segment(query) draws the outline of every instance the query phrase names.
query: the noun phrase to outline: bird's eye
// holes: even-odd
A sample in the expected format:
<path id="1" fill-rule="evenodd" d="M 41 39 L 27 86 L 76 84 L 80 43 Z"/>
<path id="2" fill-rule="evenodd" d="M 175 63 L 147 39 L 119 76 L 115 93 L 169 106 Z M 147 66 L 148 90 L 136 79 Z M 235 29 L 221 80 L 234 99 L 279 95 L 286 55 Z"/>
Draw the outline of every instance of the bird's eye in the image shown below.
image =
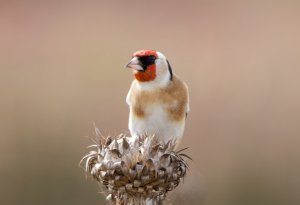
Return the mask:
<path id="1" fill-rule="evenodd" d="M 152 55 L 150 56 L 145 56 L 139 57 L 139 60 L 143 68 L 145 69 L 150 65 L 154 64 L 156 59 L 156 57 Z"/>
<path id="2" fill-rule="evenodd" d="M 153 64 L 156 58 L 153 56 L 142 56 L 144 57 L 140 57 L 140 61 L 141 61 L 146 64 Z"/>
<path id="3" fill-rule="evenodd" d="M 156 58 L 156 57 L 152 55 L 147 58 L 155 60 Z"/>

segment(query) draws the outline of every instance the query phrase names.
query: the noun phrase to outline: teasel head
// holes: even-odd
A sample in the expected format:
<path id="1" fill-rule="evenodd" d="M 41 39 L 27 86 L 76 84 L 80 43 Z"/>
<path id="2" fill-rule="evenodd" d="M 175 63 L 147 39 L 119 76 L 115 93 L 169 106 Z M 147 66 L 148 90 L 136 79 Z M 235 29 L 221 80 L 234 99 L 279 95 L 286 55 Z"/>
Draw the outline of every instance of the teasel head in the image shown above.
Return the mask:
<path id="1" fill-rule="evenodd" d="M 176 188 L 179 184 L 181 180 L 185 177 L 188 166 L 184 158 L 191 158 L 182 152 L 186 149 L 174 152 L 175 142 L 170 141 L 166 144 L 162 143 L 158 143 L 157 137 L 153 136 L 146 136 L 138 138 L 134 141 L 122 134 L 118 136 L 114 137 L 109 137 L 98 136 L 93 145 L 89 147 L 94 149 L 82 158 L 81 162 L 85 160 L 85 170 L 92 175 L 92 177 L 107 188 L 106 197 L 110 204 L 127 205 L 139 204 L 156 205 L 162 204 L 168 192 Z M 96 133 L 99 133 L 96 127 Z"/>

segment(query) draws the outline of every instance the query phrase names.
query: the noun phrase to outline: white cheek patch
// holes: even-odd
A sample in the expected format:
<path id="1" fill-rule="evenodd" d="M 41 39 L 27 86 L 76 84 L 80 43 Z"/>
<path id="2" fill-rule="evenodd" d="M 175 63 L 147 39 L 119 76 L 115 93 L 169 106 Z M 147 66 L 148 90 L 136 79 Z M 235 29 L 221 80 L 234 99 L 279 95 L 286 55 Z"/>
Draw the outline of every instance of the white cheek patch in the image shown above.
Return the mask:
<path id="1" fill-rule="evenodd" d="M 157 52 L 158 59 L 162 59 L 166 60 L 166 58 L 161 52 L 157 51 L 156 54 Z"/>
<path id="2" fill-rule="evenodd" d="M 162 66 L 162 59 L 156 59 L 155 63 L 157 67 L 158 65 L 158 67 Z"/>

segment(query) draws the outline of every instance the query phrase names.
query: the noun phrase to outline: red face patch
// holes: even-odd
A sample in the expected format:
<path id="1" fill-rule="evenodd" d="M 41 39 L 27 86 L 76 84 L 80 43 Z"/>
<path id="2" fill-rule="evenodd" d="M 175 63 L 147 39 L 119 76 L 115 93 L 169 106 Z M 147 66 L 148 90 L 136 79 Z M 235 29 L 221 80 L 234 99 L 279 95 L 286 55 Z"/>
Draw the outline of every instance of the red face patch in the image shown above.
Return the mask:
<path id="1" fill-rule="evenodd" d="M 158 56 L 155 50 L 140 50 L 138 51 L 133 54 L 133 57 L 137 57 L 150 56 L 155 56 L 157 58 Z"/>
<path id="2" fill-rule="evenodd" d="M 136 79 L 137 80 L 141 82 L 145 82 L 154 80 L 156 77 L 156 65 L 154 64 L 155 65 L 151 65 L 143 72 L 137 72 L 134 74 Z"/>

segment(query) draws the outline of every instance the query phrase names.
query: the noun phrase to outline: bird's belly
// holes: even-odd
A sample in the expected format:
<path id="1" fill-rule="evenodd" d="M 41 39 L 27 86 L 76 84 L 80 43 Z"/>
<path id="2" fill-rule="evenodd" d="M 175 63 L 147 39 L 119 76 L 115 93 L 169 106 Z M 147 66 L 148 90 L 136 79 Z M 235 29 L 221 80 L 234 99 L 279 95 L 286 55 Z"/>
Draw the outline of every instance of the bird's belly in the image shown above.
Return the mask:
<path id="1" fill-rule="evenodd" d="M 162 106 L 150 106 L 145 111 L 145 116 L 141 117 L 137 116 L 133 113 L 132 109 L 130 110 L 129 121 L 129 128 L 131 135 L 135 136 L 139 136 L 148 135 L 148 136 L 155 135 L 159 137 L 162 141 L 167 142 L 171 139 L 174 140 L 178 140 L 182 137 L 184 129 L 185 124 L 185 120 L 179 121 L 174 121 L 170 120 L 168 115 L 165 110 Z"/>

